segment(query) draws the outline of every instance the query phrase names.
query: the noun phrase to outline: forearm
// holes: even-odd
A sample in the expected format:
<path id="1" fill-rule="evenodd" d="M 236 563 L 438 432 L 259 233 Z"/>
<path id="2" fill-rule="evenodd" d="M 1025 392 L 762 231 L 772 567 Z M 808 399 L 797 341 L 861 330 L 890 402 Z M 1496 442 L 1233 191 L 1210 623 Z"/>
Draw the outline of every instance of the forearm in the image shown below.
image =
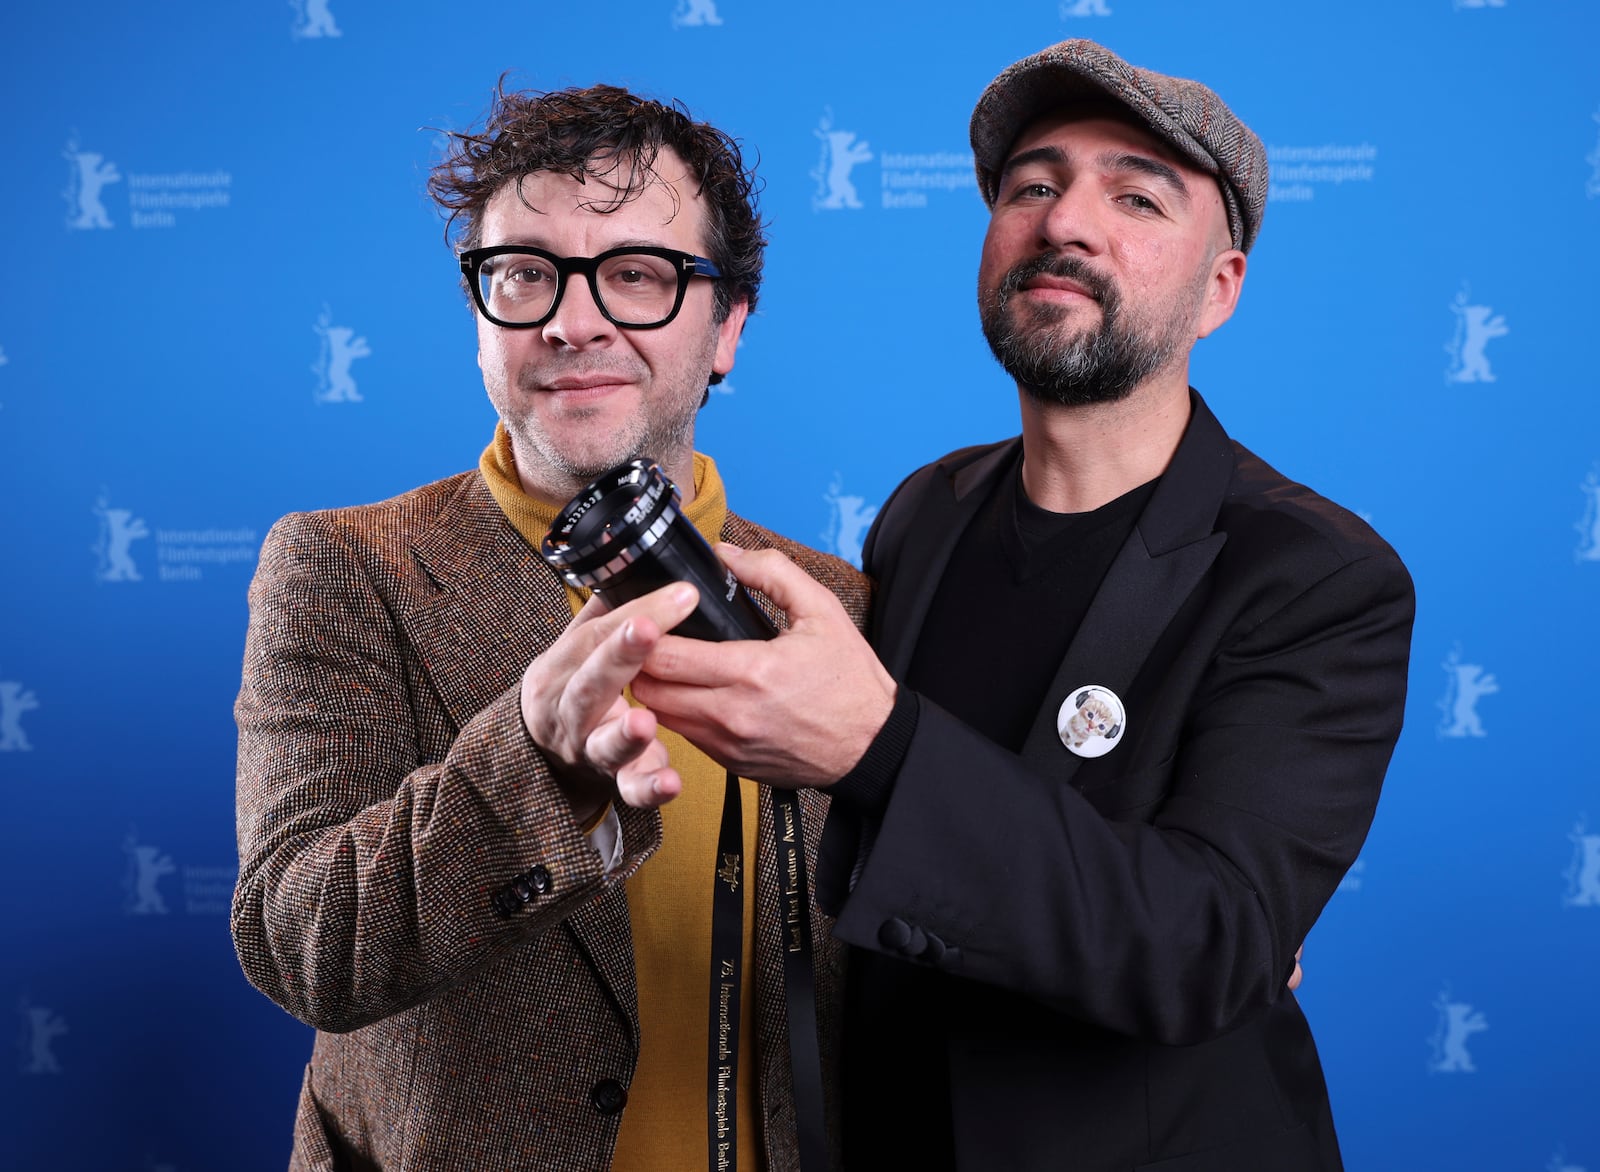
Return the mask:
<path id="1" fill-rule="evenodd" d="M 1129 770 L 1088 793 L 1000 748 L 925 700 L 881 821 L 873 823 L 859 880 L 840 911 L 838 934 L 852 944 L 1022 992 L 1105 1028 L 1169 1043 L 1193 1042 L 1228 1030 L 1281 996 L 1295 951 L 1360 848 L 1374 810 L 1403 709 L 1410 616 L 1409 584 L 1368 566 L 1335 576 L 1217 651 L 1196 681 L 1168 681 L 1144 697 L 1145 720 L 1142 744 L 1118 748 Z"/>
<path id="2" fill-rule="evenodd" d="M 320 1028 L 343 1031 L 383 1018 L 476 971 L 499 955 L 560 921 L 602 882 L 600 862 L 522 732 L 514 695 L 503 697 L 465 727 L 443 762 L 404 772 L 390 763 L 390 796 L 352 809 L 346 795 L 371 791 L 384 769 L 305 740 L 281 752 L 267 746 L 283 743 L 255 726 L 241 734 L 240 877 L 233 908 L 233 932 L 241 963 L 252 982 L 294 1015 Z M 541 867 L 549 882 L 515 917 L 501 916 L 490 901 L 511 879 Z M 271 761 L 319 761 L 297 776 L 272 775 Z"/>
<path id="3" fill-rule="evenodd" d="M 600 863 L 521 722 L 515 677 L 457 732 L 425 668 L 411 657 L 390 600 L 380 596 L 348 542 L 317 517 L 290 518 L 269 535 L 251 594 L 251 623 L 236 714 L 240 732 L 237 806 L 240 876 L 232 914 L 240 962 L 253 982 L 292 1013 L 324 1029 L 347 1030 L 388 1015 L 467 975 L 563 917 L 600 883 Z M 538 866 L 549 876 L 509 918 L 492 907 L 492 897 Z M 635 866 L 649 835 L 637 831 L 629 845 Z"/>

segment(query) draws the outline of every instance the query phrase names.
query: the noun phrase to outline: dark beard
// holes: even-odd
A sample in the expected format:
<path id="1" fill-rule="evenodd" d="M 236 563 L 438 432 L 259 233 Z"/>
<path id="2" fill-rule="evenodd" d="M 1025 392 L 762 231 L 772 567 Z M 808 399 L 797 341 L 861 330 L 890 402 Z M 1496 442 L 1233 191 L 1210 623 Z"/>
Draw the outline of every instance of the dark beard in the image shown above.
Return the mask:
<path id="1" fill-rule="evenodd" d="M 1013 266 L 992 295 L 980 296 L 981 327 L 995 357 L 1026 394 L 1041 404 L 1075 406 L 1120 401 L 1170 361 L 1177 349 L 1177 339 L 1144 337 L 1126 328 L 1121 321 L 1122 297 L 1114 285 L 1077 257 L 1041 255 Z M 1087 329 L 1064 337 L 1055 328 L 1069 312 L 1062 307 L 1028 307 L 1029 322 L 1019 324 L 1010 302 L 1025 281 L 1044 273 L 1078 282 L 1094 296 L 1102 310 L 1100 327 Z"/>

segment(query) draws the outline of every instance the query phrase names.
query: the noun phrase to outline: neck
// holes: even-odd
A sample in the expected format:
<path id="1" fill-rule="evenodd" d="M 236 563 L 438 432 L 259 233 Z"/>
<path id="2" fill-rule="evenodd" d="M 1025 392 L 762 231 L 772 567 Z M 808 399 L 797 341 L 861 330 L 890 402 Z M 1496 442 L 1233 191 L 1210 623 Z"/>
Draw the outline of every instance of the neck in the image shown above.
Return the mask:
<path id="1" fill-rule="evenodd" d="M 1029 500 L 1047 510 L 1065 513 L 1088 512 L 1163 474 L 1185 431 L 1191 412 L 1185 371 L 1176 381 L 1142 385 L 1119 402 L 1069 407 L 1041 403 L 1020 392 L 1024 461 L 1022 472 L 1023 484 Z"/>

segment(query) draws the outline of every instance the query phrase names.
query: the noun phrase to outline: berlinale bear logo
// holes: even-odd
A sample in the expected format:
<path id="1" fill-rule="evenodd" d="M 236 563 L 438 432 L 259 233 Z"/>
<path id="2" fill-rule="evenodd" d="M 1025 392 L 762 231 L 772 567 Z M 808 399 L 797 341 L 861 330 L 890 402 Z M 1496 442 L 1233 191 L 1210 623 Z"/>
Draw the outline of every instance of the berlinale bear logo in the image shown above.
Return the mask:
<path id="1" fill-rule="evenodd" d="M 141 581 L 141 576 L 131 554 L 132 541 L 150 536 L 150 531 L 143 520 L 134 516 L 131 510 L 110 507 L 107 496 L 101 495 L 93 511 L 100 519 L 100 535 L 92 549 L 99 559 L 95 577 L 101 582 Z"/>
<path id="2" fill-rule="evenodd" d="M 1508 335 L 1510 331 L 1503 315 L 1496 315 L 1489 306 L 1469 304 L 1470 293 L 1464 285 L 1451 304 L 1451 311 L 1457 320 L 1452 340 L 1445 348 L 1452 361 L 1446 373 L 1446 382 L 1459 383 L 1496 382 L 1485 349 L 1491 340 Z"/>
<path id="3" fill-rule="evenodd" d="M 1428 1069 L 1435 1073 L 1471 1073 L 1477 1070 L 1466 1047 L 1467 1039 L 1474 1034 L 1487 1030 L 1488 1024 L 1483 1014 L 1467 1003 L 1453 1001 L 1447 987 L 1433 1003 L 1438 1015 L 1437 1027 L 1430 1041 L 1432 1052 Z"/>
<path id="4" fill-rule="evenodd" d="M 1486 736 L 1477 708 L 1479 698 L 1497 693 L 1500 689 L 1495 676 L 1487 673 L 1481 665 L 1462 663 L 1458 647 L 1452 651 L 1442 666 L 1448 678 L 1446 693 L 1437 704 L 1444 714 L 1438 729 L 1440 737 L 1462 738 Z"/>
<path id="5" fill-rule="evenodd" d="M 20 1007 L 24 1022 L 26 1059 L 20 1068 L 24 1074 L 59 1074 L 62 1070 L 53 1050 L 53 1041 L 69 1031 L 64 1021 L 53 1010 L 30 1005 L 25 998 Z"/>
<path id="6" fill-rule="evenodd" d="M 372 352 L 364 336 L 356 336 L 354 330 L 348 327 L 333 325 L 331 312 L 325 305 L 313 329 L 322 339 L 318 360 L 311 368 L 318 378 L 318 388 L 315 398 L 320 403 L 361 402 L 362 397 L 351 374 L 351 367 L 356 359 L 371 356 Z"/>
<path id="7" fill-rule="evenodd" d="M 0 751 L 30 751 L 32 747 L 21 725 L 22 714 L 39 708 L 38 701 L 32 691 L 25 690 L 19 681 L 0 681 Z"/>
<path id="8" fill-rule="evenodd" d="M 66 223 L 72 229 L 109 229 L 114 226 L 103 203 L 101 195 L 105 187 L 122 179 L 115 165 L 106 161 L 100 153 L 79 151 L 77 142 L 72 140 L 63 155 L 72 165 L 69 187 L 64 194 L 73 213 Z"/>
<path id="9" fill-rule="evenodd" d="M 829 108 L 813 133 L 822 142 L 822 151 L 817 168 L 809 173 L 818 186 L 812 201 L 813 210 L 850 208 L 857 209 L 864 207 L 849 174 L 857 164 L 873 160 L 869 144 L 863 141 L 858 142 L 856 132 L 834 129 Z"/>

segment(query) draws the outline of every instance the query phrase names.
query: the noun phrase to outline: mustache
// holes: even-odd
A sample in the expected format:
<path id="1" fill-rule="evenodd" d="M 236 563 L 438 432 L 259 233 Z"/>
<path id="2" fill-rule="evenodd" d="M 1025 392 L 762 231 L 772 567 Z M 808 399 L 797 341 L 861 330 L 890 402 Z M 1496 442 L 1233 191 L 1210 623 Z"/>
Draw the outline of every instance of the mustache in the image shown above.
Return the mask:
<path id="1" fill-rule="evenodd" d="M 1073 256 L 1043 254 L 1020 262 L 1006 272 L 996 292 L 999 302 L 1003 305 L 1028 280 L 1045 275 L 1073 281 L 1081 285 L 1092 294 L 1097 302 L 1114 306 L 1118 300 L 1115 288 L 1110 279 L 1096 271 L 1080 258 Z"/>

